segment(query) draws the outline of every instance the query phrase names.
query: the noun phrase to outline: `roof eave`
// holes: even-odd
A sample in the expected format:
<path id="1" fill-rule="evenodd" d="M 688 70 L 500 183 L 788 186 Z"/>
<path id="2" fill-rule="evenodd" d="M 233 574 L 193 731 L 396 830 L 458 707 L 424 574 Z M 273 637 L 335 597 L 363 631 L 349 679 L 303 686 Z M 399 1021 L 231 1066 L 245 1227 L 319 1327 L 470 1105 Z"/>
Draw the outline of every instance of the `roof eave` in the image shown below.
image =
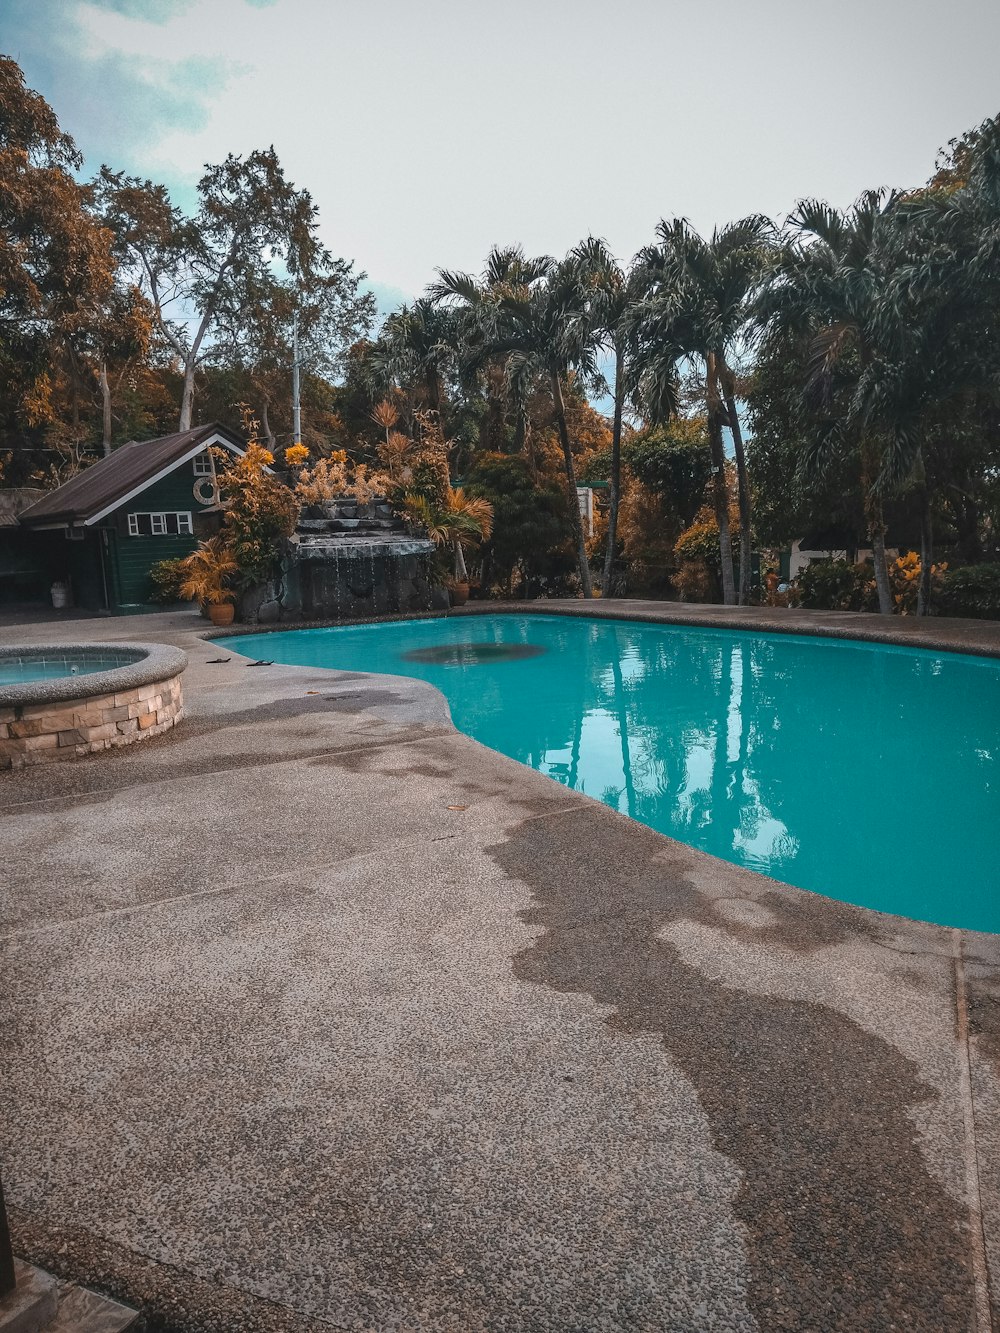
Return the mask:
<path id="1" fill-rule="evenodd" d="M 201 437 L 184 453 L 138 485 L 134 486 L 112 501 L 95 508 L 46 511 L 32 519 L 32 509 L 44 503 L 44 497 L 17 516 L 18 524 L 29 530 L 79 526 L 90 528 L 207 448 L 214 444 L 219 444 L 237 454 L 245 454 L 245 448 L 227 428 L 220 426 L 204 427 L 208 433 Z"/>

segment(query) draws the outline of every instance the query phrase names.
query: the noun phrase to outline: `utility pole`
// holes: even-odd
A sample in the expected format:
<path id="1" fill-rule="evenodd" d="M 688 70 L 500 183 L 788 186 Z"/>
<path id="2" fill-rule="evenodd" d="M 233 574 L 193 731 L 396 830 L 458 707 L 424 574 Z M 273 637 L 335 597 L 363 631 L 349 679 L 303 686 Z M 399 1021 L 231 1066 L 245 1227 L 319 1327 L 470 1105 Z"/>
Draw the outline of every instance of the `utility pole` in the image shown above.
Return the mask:
<path id="1" fill-rule="evenodd" d="M 298 318 L 296 310 L 293 317 L 293 445 L 301 445 L 301 418 L 299 350 L 298 341 Z"/>

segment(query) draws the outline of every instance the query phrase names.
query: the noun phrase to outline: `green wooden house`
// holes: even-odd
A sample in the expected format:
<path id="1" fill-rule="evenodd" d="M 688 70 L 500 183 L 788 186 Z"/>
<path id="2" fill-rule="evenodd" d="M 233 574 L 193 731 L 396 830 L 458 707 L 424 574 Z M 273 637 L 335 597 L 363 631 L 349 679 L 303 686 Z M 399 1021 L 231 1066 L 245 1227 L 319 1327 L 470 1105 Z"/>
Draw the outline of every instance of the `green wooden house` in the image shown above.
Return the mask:
<path id="1" fill-rule="evenodd" d="M 150 569 L 157 561 L 187 556 L 200 541 L 219 531 L 222 516 L 211 447 L 216 446 L 238 456 L 244 452 L 243 441 L 223 426 L 212 424 L 158 439 L 123 445 L 20 513 L 17 520 L 21 530 L 45 541 L 48 571 L 71 588 L 73 603 L 79 607 L 116 614 L 137 613 L 153 609 Z"/>

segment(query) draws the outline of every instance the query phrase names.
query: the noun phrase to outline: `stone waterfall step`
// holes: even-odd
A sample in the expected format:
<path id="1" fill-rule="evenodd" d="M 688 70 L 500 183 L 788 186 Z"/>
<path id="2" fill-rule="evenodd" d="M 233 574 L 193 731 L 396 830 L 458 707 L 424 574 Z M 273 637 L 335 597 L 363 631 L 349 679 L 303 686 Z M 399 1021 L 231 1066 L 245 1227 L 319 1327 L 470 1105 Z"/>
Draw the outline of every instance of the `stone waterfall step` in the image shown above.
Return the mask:
<path id="1" fill-rule="evenodd" d="M 401 520 L 380 518 L 329 518 L 327 519 L 300 519 L 297 525 L 299 530 L 309 532 L 364 532 L 379 533 L 404 530 L 404 525 Z"/>

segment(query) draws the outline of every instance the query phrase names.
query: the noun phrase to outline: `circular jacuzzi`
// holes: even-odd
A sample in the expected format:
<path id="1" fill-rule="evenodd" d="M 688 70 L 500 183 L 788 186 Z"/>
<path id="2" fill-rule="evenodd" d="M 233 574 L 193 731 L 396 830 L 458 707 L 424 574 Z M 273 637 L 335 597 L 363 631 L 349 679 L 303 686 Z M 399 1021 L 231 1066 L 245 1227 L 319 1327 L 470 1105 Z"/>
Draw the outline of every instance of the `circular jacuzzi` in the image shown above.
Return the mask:
<path id="1" fill-rule="evenodd" d="M 0 647 L 0 770 L 72 758 L 124 745 L 170 730 L 184 714 L 180 677 L 188 662 L 183 651 L 163 644 L 131 643 L 125 644 L 17 645 Z"/>

